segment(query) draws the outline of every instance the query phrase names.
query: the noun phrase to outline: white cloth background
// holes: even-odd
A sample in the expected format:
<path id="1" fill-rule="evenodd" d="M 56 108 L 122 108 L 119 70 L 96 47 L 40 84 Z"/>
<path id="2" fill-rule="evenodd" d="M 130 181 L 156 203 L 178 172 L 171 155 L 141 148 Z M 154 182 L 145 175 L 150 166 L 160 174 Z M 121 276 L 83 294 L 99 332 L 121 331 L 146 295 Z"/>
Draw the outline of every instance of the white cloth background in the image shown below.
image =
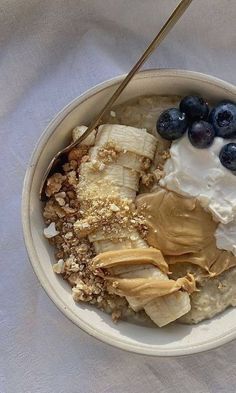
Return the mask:
<path id="1" fill-rule="evenodd" d="M 95 84 L 122 73 L 127 72 L 156 33 L 178 1 L 175 0 L 0 0 L 0 129 L 1 133 L 0 172 L 1 178 L 0 243 L 1 247 L 0 290 L 0 393 L 132 393 L 170 393 L 187 392 L 207 393 L 236 392 L 236 341 L 216 350 L 192 356 L 179 358 L 151 358 L 124 352 L 104 344 L 92 338 L 75 326 L 60 313 L 41 288 L 28 261 L 22 238 L 20 211 L 20 197 L 25 170 L 32 150 L 42 131 L 54 115 L 71 100 Z M 150 60 L 146 67 L 162 67 L 191 69 L 215 75 L 236 84 L 235 66 L 236 62 L 236 0 L 194 0 L 190 8 L 169 36 Z"/>

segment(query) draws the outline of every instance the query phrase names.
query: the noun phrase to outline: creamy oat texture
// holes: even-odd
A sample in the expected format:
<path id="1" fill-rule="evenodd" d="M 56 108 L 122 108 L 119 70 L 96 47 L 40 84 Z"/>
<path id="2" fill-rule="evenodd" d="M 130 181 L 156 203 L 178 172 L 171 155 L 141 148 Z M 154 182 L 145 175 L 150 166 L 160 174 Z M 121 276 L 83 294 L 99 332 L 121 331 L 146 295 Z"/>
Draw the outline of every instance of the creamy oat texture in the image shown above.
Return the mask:
<path id="1" fill-rule="evenodd" d="M 198 284 L 199 292 L 194 292 L 191 296 L 191 311 L 178 320 L 182 323 L 193 324 L 201 322 L 203 320 L 211 319 L 212 318 L 226 309 L 231 306 L 236 307 L 236 288 L 235 284 L 236 274 L 236 268 L 234 268 L 227 270 L 215 278 L 204 277 L 200 268 L 191 264 L 186 263 L 184 264 L 175 264 L 171 266 L 172 275 L 175 280 L 185 272 L 194 274 Z"/>
<path id="2" fill-rule="evenodd" d="M 171 159 L 168 150 L 171 143 L 156 135 L 156 121 L 161 112 L 170 107 L 178 107 L 179 97 L 164 97 L 152 96 L 150 97 L 140 97 L 115 107 L 112 112 L 103 119 L 103 123 L 120 124 L 146 129 L 158 138 L 158 144 L 155 158 L 151 168 L 152 172 L 150 180 L 148 171 L 141 176 L 141 190 L 145 192 L 150 191 L 150 184 L 154 190 L 158 187 L 153 183 L 153 177 L 164 186 L 185 196 L 194 195 L 221 223 L 216 231 L 217 246 L 235 252 L 234 219 L 236 213 L 235 176 L 219 165 L 218 153 L 222 145 L 222 141 L 217 138 L 208 155 L 202 150 L 194 149 L 184 138 L 177 143 L 173 143 L 171 149 Z M 84 228 L 85 237 L 77 238 L 75 227 L 75 222 L 82 224 L 83 213 L 76 196 L 78 180 L 79 165 L 97 157 L 98 152 L 91 149 L 91 156 L 88 155 L 88 149 L 86 145 L 69 153 L 68 162 L 64 166 L 64 175 L 57 174 L 53 179 L 49 179 L 48 194 L 49 200 L 46 205 L 44 212 L 46 224 L 50 227 L 46 232 L 50 242 L 56 246 L 56 254 L 57 262 L 54 266 L 54 271 L 62 275 L 72 286 L 73 296 L 76 301 L 86 301 L 99 307 L 112 314 L 113 321 L 122 318 L 127 318 L 136 323 L 143 324 L 150 324 L 150 320 L 143 311 L 133 312 L 125 299 L 112 294 L 108 295 L 102 278 L 94 275 L 91 269 L 91 261 L 95 255 L 94 248 L 86 236 L 88 228 Z M 204 319 L 211 318 L 231 305 L 236 306 L 236 291 L 234 283 L 236 275 L 236 268 L 232 268 L 214 278 L 205 277 L 204 270 L 192 261 L 187 265 L 184 260 L 179 260 L 170 267 L 173 273 L 170 278 L 175 280 L 188 274 L 194 274 L 200 291 L 190 295 L 192 310 L 181 318 L 181 322 L 188 323 L 196 323 Z M 99 151 L 102 164 L 114 160 L 115 150 L 108 145 L 104 150 Z M 136 234 L 127 241 L 122 241 L 125 247 L 130 248 L 138 246 Z M 111 214 L 116 214 L 119 207 L 115 201 L 111 201 Z M 137 278 L 145 276 L 143 270 L 137 270 Z M 72 133 L 74 138 L 81 133 L 80 127 Z M 182 258 L 183 254 L 176 256 L 170 254 L 169 258 Z M 166 175 L 164 180 L 159 180 L 164 176 L 163 167 L 164 163 Z M 100 240 L 104 249 L 106 240 Z M 133 267 L 130 265 L 130 274 L 133 275 Z M 177 163 L 176 157 L 182 157 L 181 161 Z M 102 211 L 99 219 L 104 219 Z M 147 264 L 147 273 L 151 265 Z M 124 158 L 120 155 L 121 163 Z M 210 191 L 211 186 L 216 189 Z M 147 162 L 147 171 L 150 166 Z M 217 224 L 213 222 L 212 227 Z"/>
<path id="3" fill-rule="evenodd" d="M 191 299 L 191 303 L 192 307 L 189 313 L 181 317 L 180 321 L 184 323 L 191 324 L 195 324 L 205 319 L 209 319 L 213 317 L 223 311 L 230 306 L 236 306 L 236 268 L 233 268 L 224 272 L 219 276 L 213 279 L 202 279 L 199 285 L 199 292 L 192 293 Z"/>

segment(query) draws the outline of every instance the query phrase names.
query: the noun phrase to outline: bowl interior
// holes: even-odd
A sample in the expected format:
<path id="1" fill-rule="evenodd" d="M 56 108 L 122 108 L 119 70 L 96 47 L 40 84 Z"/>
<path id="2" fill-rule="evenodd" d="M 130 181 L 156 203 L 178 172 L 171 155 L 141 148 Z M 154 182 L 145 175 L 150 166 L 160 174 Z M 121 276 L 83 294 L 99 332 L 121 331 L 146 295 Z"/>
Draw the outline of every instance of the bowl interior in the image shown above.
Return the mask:
<path id="1" fill-rule="evenodd" d="M 236 330 L 236 309 L 229 309 L 211 320 L 192 326 L 173 324 L 161 329 L 135 325 L 123 321 L 116 324 L 112 323 L 110 316 L 89 305 L 78 304 L 73 301 L 69 285 L 53 273 L 51 266 L 55 261 L 53 249 L 43 236 L 42 204 L 40 203 L 38 195 L 40 183 L 44 172 L 52 156 L 69 141 L 71 128 L 80 124 L 87 124 L 91 119 L 101 108 L 123 77 L 119 77 L 99 85 L 75 100 L 64 109 L 57 116 L 50 124 L 41 138 L 33 154 L 32 159 L 26 174 L 23 196 L 23 222 L 26 245 L 34 270 L 47 293 L 65 315 L 90 334 L 110 344 L 132 351 L 146 354 L 164 356 L 186 354 L 202 351 L 217 346 L 234 338 Z M 235 99 L 235 87 L 212 77 L 190 72 L 169 70 L 153 70 L 139 73 L 128 86 L 117 103 L 124 102 L 131 98 L 146 94 L 175 95 L 200 94 L 210 101 L 215 102 L 224 98 Z"/>

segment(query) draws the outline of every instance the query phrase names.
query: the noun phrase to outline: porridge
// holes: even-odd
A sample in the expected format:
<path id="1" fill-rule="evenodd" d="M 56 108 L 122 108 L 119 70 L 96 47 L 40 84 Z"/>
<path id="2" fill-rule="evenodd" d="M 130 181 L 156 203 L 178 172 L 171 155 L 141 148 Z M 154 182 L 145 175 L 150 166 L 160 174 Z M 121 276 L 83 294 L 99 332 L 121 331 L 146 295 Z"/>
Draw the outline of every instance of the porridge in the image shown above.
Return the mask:
<path id="1" fill-rule="evenodd" d="M 137 98 L 117 106 L 104 118 L 101 126 L 68 154 L 68 160 L 63 166 L 61 173 L 54 173 L 47 181 L 46 194 L 48 198 L 43 211 L 45 223 L 44 235 L 55 249 L 56 262 L 53 266 L 54 272 L 62 276 L 71 287 L 73 299 L 77 302 L 87 302 L 111 314 L 113 320 L 127 319 L 137 323 L 153 323 L 161 328 L 174 320 L 184 323 L 197 323 L 204 319 L 211 318 L 228 307 L 236 305 L 236 287 L 234 283 L 236 268 L 236 160 L 236 105 L 230 102 L 222 102 L 209 112 L 208 104 L 199 97 L 147 96 Z M 73 142 L 86 130 L 86 126 L 77 126 L 72 133 Z"/>

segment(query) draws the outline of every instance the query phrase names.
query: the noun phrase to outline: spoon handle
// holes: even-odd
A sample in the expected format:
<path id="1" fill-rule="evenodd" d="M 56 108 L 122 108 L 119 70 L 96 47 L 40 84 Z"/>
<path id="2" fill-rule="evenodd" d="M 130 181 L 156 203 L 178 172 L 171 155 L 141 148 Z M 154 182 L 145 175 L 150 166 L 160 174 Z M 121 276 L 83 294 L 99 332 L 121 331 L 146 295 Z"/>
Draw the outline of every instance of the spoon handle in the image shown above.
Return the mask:
<path id="1" fill-rule="evenodd" d="M 160 31 L 150 44 L 134 66 L 132 68 L 125 78 L 107 102 L 103 108 L 95 118 L 90 124 L 87 130 L 82 134 L 80 138 L 68 146 L 68 150 L 80 144 L 98 125 L 101 119 L 107 111 L 111 109 L 112 106 L 117 99 L 130 81 L 136 73 L 145 62 L 152 53 L 160 44 L 164 39 L 180 18 L 189 6 L 193 0 L 181 0 L 181 1 L 163 26 Z"/>

